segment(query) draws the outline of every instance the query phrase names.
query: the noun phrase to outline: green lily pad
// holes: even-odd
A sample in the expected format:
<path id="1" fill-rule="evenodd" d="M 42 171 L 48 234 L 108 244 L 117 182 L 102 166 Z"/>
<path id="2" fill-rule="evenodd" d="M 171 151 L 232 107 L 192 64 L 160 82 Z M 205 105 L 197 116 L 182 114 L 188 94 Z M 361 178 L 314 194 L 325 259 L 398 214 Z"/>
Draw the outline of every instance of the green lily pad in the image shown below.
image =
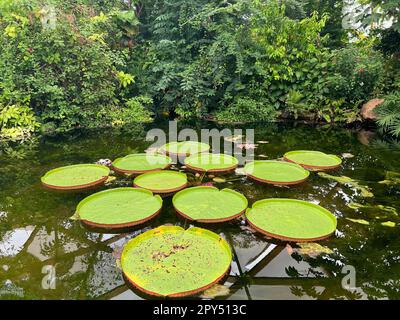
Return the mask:
<path id="1" fill-rule="evenodd" d="M 339 182 L 338 183 L 352 187 L 359 191 L 362 197 L 373 197 L 374 195 L 370 190 L 368 186 L 365 186 L 361 184 L 357 181 L 349 177 L 345 176 L 336 176 L 330 175 L 324 172 L 319 172 L 318 174 L 320 177 L 335 181 Z"/>
<path id="2" fill-rule="evenodd" d="M 136 177 L 134 180 L 134 186 L 137 187 L 147 189 L 155 193 L 170 193 L 178 191 L 186 187 L 187 185 L 187 177 L 185 173 L 175 171 L 167 170 L 161 171 L 156 171 L 145 173 Z"/>
<path id="3" fill-rule="evenodd" d="M 143 153 L 141 154 L 134 154 L 128 155 L 124 157 L 116 159 L 112 164 L 113 169 L 118 172 L 122 173 L 133 174 L 139 174 L 151 171 L 159 170 L 168 168 L 172 164 L 172 159 L 166 155 L 158 154 Z"/>
<path id="4" fill-rule="evenodd" d="M 224 189 L 220 190 L 214 187 L 206 186 L 199 186 L 186 189 L 175 194 L 172 200 L 175 210 L 187 219 L 194 220 L 200 222 L 221 222 L 231 220 L 243 214 L 247 207 L 248 203 L 247 199 L 242 194 L 230 189 Z"/>
<path id="5" fill-rule="evenodd" d="M 144 189 L 134 188 L 117 188 L 99 192 L 89 196 L 82 200 L 78 205 L 76 211 L 76 215 L 78 219 L 87 224 L 98 227 L 111 228 L 117 228 L 133 226 L 147 221 L 157 215 L 161 209 L 162 205 L 162 200 L 160 196 L 154 194 L 150 191 Z"/>
<path id="6" fill-rule="evenodd" d="M 195 141 L 183 141 L 181 142 L 171 142 L 166 144 L 161 147 L 160 147 L 159 151 L 168 155 L 179 156 L 189 156 L 196 153 L 207 152 L 210 150 L 210 146 L 207 144 Z"/>
<path id="7" fill-rule="evenodd" d="M 100 184 L 104 183 L 107 179 L 110 172 L 110 169 L 106 166 L 94 164 L 79 164 L 70 166 L 60 167 L 49 171 L 40 179 L 43 185 L 49 188 L 63 190 L 73 190 L 82 189 L 94 186 Z"/>
<path id="8" fill-rule="evenodd" d="M 310 173 L 302 167 L 296 164 L 287 162 L 280 161 L 262 160 L 247 163 L 244 169 L 245 169 L 246 174 L 251 178 L 260 182 L 275 184 L 297 184 L 302 182 L 306 180 Z"/>
<path id="9" fill-rule="evenodd" d="M 300 255 L 307 255 L 311 257 L 316 257 L 322 254 L 330 254 L 334 253 L 332 250 L 327 247 L 323 246 L 319 245 L 321 244 L 310 242 L 312 243 L 298 243 L 300 249 L 297 250 Z"/>
<path id="10" fill-rule="evenodd" d="M 205 229 L 193 227 L 186 230 L 177 226 L 162 226 L 144 233 L 129 241 L 124 247 L 121 258 L 121 266 L 126 278 L 138 289 L 148 294 L 158 296 L 181 297 L 195 294 L 204 291 L 220 281 L 229 270 L 232 259 L 231 251 L 227 242 L 217 234 Z"/>
<path id="11" fill-rule="evenodd" d="M 235 170 L 238 164 L 238 160 L 231 156 L 223 154 L 200 153 L 198 154 L 194 154 L 189 157 L 185 158 L 184 163 L 189 169 L 200 172 L 225 172 Z"/>
<path id="12" fill-rule="evenodd" d="M 320 206 L 315 204 L 300 200 L 288 199 L 277 199 L 266 199 L 255 202 L 252 208 L 247 210 L 246 214 L 246 218 L 250 225 L 258 231 L 271 237 L 287 241 L 291 241 L 304 242 L 325 239 L 335 232 L 337 222 L 336 217 L 327 210 Z"/>
<path id="13" fill-rule="evenodd" d="M 382 222 L 381 224 L 382 226 L 391 227 L 395 227 L 396 225 L 397 224 L 391 221 L 385 221 L 387 222 Z"/>
<path id="14" fill-rule="evenodd" d="M 352 222 L 364 225 L 368 225 L 371 224 L 367 221 L 363 219 L 359 219 L 345 218 L 348 220 Z"/>
<path id="15" fill-rule="evenodd" d="M 335 155 L 330 155 L 319 151 L 303 150 L 299 150 L 297 151 L 291 151 L 284 154 L 284 159 L 288 161 L 296 163 L 306 168 L 321 170 L 333 169 L 339 167 L 343 161 Z"/>

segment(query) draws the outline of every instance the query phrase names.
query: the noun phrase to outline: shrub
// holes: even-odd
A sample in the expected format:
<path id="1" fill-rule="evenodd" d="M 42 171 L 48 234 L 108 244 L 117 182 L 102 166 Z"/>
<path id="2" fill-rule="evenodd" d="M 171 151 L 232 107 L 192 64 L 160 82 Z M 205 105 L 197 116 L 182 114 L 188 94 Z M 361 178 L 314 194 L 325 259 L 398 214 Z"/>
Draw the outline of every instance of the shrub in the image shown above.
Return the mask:
<path id="1" fill-rule="evenodd" d="M 225 122 L 251 122 L 270 121 L 276 119 L 276 113 L 275 109 L 271 106 L 256 100 L 246 97 L 239 97 L 232 103 L 225 108 L 215 113 L 217 120 Z"/>
<path id="2" fill-rule="evenodd" d="M 30 108 L 25 106 L 19 106 L 15 105 L 3 106 L 0 105 L 0 138 L 7 140 L 22 140 L 30 137 L 33 132 L 40 126 L 35 116 Z"/>
<path id="3" fill-rule="evenodd" d="M 384 103 L 383 103 L 375 109 L 378 116 L 378 124 L 385 130 L 398 137 L 400 136 L 400 92 L 394 92 L 385 96 L 384 97 Z"/>
<path id="4" fill-rule="evenodd" d="M 376 89 L 383 77 L 383 59 L 380 53 L 368 47 L 360 47 L 351 46 L 336 51 L 333 63 L 333 74 L 329 77 L 328 82 L 330 93 L 332 99 L 340 99 L 344 98 L 347 102 L 355 103 L 367 100 L 374 95 Z"/>

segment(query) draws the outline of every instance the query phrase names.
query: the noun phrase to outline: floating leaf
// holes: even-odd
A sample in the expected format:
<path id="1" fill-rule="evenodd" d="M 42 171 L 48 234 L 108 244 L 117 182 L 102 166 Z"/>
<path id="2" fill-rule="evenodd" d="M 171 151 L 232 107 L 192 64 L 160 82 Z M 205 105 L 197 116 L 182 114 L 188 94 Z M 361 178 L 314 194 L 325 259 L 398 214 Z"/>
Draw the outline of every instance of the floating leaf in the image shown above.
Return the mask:
<path id="1" fill-rule="evenodd" d="M 260 200 L 254 203 L 251 209 L 247 209 L 246 218 L 250 225 L 258 231 L 271 237 L 287 241 L 313 241 L 317 239 L 323 239 L 328 237 L 334 233 L 337 224 L 336 217 L 327 210 L 320 206 L 306 201 L 291 199 L 284 199 L 275 198 Z"/>
<path id="2" fill-rule="evenodd" d="M 178 191 L 186 187 L 187 185 L 187 177 L 185 173 L 169 170 L 162 170 L 160 171 L 155 171 L 142 174 L 138 176 L 134 179 L 134 186 L 137 187 L 146 189 L 151 191 L 155 193 L 170 193 Z"/>
<path id="3" fill-rule="evenodd" d="M 207 299 L 214 299 L 215 297 L 222 296 L 226 296 L 230 293 L 230 289 L 228 287 L 224 285 L 217 284 L 206 290 L 201 294 L 200 298 Z"/>
<path id="4" fill-rule="evenodd" d="M 396 225 L 397 224 L 391 221 L 385 221 L 387 222 L 382 222 L 381 224 L 382 226 L 391 227 L 395 227 Z"/>
<path id="5" fill-rule="evenodd" d="M 301 247 L 297 250 L 299 254 L 303 255 L 307 255 L 311 257 L 316 257 L 322 254 L 332 254 L 333 252 L 332 250 L 327 247 L 321 245 L 317 243 L 312 242 L 310 243 L 297 243 L 297 245 Z"/>
<path id="6" fill-rule="evenodd" d="M 230 189 L 224 189 L 220 190 L 214 187 L 207 187 L 201 186 L 185 189 L 175 194 L 172 200 L 173 205 L 176 211 L 187 219 L 203 222 L 221 222 L 234 219 L 240 215 L 246 210 L 248 203 L 247 199 L 242 194 Z"/>
<path id="7" fill-rule="evenodd" d="M 363 219 L 357 219 L 345 218 L 348 220 L 352 222 L 365 225 L 369 225 L 370 223 L 367 221 Z"/>
<path id="8" fill-rule="evenodd" d="M 116 180 L 117 178 L 114 176 L 109 176 L 105 182 L 105 184 L 109 184 Z"/>
<path id="9" fill-rule="evenodd" d="M 174 141 L 176 142 L 171 142 L 166 144 L 161 147 L 160 147 L 159 151 L 168 155 L 181 156 L 189 156 L 196 153 L 208 152 L 210 150 L 210 146 L 207 144 L 201 142 L 193 141 L 184 141 L 178 142 Z"/>
<path id="10" fill-rule="evenodd" d="M 377 205 L 365 205 L 357 203 L 350 203 L 346 205 L 352 209 L 362 209 L 379 210 L 391 213 L 391 214 L 398 215 L 397 210 L 393 207 L 389 206 Z"/>
<path id="11" fill-rule="evenodd" d="M 110 173 L 110 169 L 106 166 L 94 164 L 80 164 L 78 165 L 74 165 L 57 168 L 52 170 L 48 172 L 41 178 L 42 184 L 49 188 L 55 189 L 66 190 L 72 190 L 83 189 L 94 186 L 104 183 L 107 179 Z"/>
<path id="12" fill-rule="evenodd" d="M 288 162 L 283 161 L 263 160 L 260 160 L 248 163 L 247 163 L 244 169 L 247 175 L 252 179 L 260 182 L 274 184 L 297 184 L 305 181 L 308 177 L 310 173 L 302 167 L 296 164 Z"/>
<path id="13" fill-rule="evenodd" d="M 162 206 L 162 199 L 158 196 L 154 196 L 152 192 L 144 189 L 136 188 L 117 188 L 103 191 L 90 195 L 81 201 L 78 205 L 76 211 L 82 221 L 86 224 L 97 227 L 112 228 L 116 228 L 132 226 L 145 222 L 154 217 L 160 210 Z"/>
<path id="14" fill-rule="evenodd" d="M 213 178 L 213 181 L 217 183 L 225 183 L 226 181 L 226 179 L 220 177 L 217 177 Z"/>
<path id="15" fill-rule="evenodd" d="M 340 158 L 334 155 L 326 154 L 322 152 L 318 151 L 302 150 L 292 151 L 285 153 L 284 158 L 289 161 L 296 163 L 302 166 L 307 168 L 320 169 L 324 170 L 327 169 L 332 169 L 337 167 L 341 165 L 342 161 Z"/>
<path id="16" fill-rule="evenodd" d="M 140 153 L 138 154 L 131 154 L 124 157 L 116 159 L 112 164 L 114 170 L 121 173 L 130 174 L 139 174 L 151 171 L 165 169 L 169 167 L 172 163 L 172 159 L 166 155 L 158 154 L 152 154 Z"/>
<path id="17" fill-rule="evenodd" d="M 269 142 L 270 141 L 265 141 L 261 140 L 256 142 L 259 144 L 268 144 Z"/>
<path id="18" fill-rule="evenodd" d="M 189 157 L 185 158 L 184 162 L 187 167 L 195 171 L 202 172 L 223 172 L 232 171 L 237 168 L 238 163 L 237 159 L 229 155 L 223 154 L 202 153 L 200 154 L 195 154 Z"/>
<path id="19" fill-rule="evenodd" d="M 318 172 L 318 175 L 323 178 L 336 181 L 341 184 L 346 185 L 348 185 L 354 188 L 359 191 L 362 197 L 371 197 L 375 196 L 373 194 L 367 186 L 362 185 L 357 181 L 349 177 L 345 176 L 336 176 L 330 175 L 324 172 Z"/>
<path id="20" fill-rule="evenodd" d="M 129 281 L 139 289 L 156 296 L 168 296 L 172 297 L 192 295 L 216 284 L 229 270 L 232 259 L 232 254 L 228 243 L 217 234 L 205 229 L 193 227 L 186 230 L 177 226 L 166 227 L 162 226 L 143 233 L 129 241 L 124 247 L 121 258 L 121 263 L 124 275 Z"/>

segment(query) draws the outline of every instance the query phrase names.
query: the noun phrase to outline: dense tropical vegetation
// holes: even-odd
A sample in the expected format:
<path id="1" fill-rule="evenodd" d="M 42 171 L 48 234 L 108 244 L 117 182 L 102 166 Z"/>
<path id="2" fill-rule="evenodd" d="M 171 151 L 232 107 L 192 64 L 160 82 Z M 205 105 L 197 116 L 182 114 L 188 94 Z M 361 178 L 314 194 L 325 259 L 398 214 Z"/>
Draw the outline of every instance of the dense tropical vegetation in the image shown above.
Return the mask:
<path id="1" fill-rule="evenodd" d="M 152 121 L 155 116 L 163 115 L 172 118 L 211 118 L 223 122 L 271 121 L 278 119 L 303 119 L 333 123 L 352 123 L 359 120 L 359 111 L 362 104 L 372 98 L 384 98 L 385 102 L 376 109 L 379 118 L 378 122 L 387 133 L 400 136 L 400 1 L 362 0 L 364 11 L 352 18 L 368 29 L 368 33 L 343 25 L 343 1 L 317 0 L 145 0 L 139 1 L 123 0 L 0 0 L 0 134 L 3 139 L 25 139 L 35 132 L 50 133 L 88 127 L 117 126 L 131 123 Z"/>

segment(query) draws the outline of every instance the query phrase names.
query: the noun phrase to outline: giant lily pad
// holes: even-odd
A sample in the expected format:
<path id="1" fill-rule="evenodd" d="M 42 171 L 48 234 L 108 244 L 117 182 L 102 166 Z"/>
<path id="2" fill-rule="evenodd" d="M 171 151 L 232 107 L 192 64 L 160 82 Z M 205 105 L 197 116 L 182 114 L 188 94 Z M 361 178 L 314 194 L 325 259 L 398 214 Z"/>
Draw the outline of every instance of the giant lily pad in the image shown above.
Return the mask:
<path id="1" fill-rule="evenodd" d="M 231 156 L 224 154 L 200 153 L 199 154 L 195 154 L 189 157 L 184 160 L 186 167 L 192 170 L 200 172 L 228 172 L 236 169 L 238 164 L 238 160 Z"/>
<path id="2" fill-rule="evenodd" d="M 205 223 L 220 222 L 231 220 L 243 214 L 247 207 L 248 203 L 247 199 L 242 194 L 230 189 L 224 189 L 220 190 L 214 187 L 200 186 L 198 187 L 194 187 L 183 190 L 174 195 L 172 202 L 176 211 L 187 219 Z"/>
<path id="3" fill-rule="evenodd" d="M 134 186 L 146 189 L 151 191 L 155 193 L 172 193 L 181 190 L 187 186 L 187 177 L 185 173 L 175 171 L 167 170 L 161 171 L 156 171 L 145 173 L 136 177 L 134 180 Z"/>
<path id="4" fill-rule="evenodd" d="M 282 185 L 297 184 L 303 182 L 307 179 L 310 173 L 302 167 L 296 164 L 287 162 L 279 161 L 262 160 L 260 161 L 256 161 L 246 164 L 245 169 L 247 176 L 254 180 L 265 183 L 269 183 L 279 185 L 284 184 Z"/>
<path id="5" fill-rule="evenodd" d="M 110 170 L 108 167 L 102 165 L 92 164 L 80 164 L 62 167 L 61 167 L 48 171 L 41 179 L 42 184 L 46 187 L 53 189 L 64 190 L 73 190 L 89 188 L 103 183 L 107 180 Z"/>
<path id="6" fill-rule="evenodd" d="M 252 208 L 246 211 L 246 218 L 250 225 L 258 231 L 271 237 L 286 241 L 306 242 L 325 239 L 334 233 L 337 223 L 336 217 L 327 210 L 318 205 L 301 200 L 287 199 L 266 199 L 255 202 Z"/>
<path id="7" fill-rule="evenodd" d="M 177 226 L 162 226 L 144 233 L 129 241 L 124 247 L 121 258 L 121 267 L 127 280 L 140 290 L 148 294 L 158 296 L 179 297 L 191 295 L 204 291 L 221 280 L 228 271 L 230 267 L 232 256 L 229 246 L 225 240 L 215 233 L 204 229 L 193 227 L 186 230 Z"/>
<path id="8" fill-rule="evenodd" d="M 285 160 L 296 163 L 308 169 L 323 170 L 335 169 L 341 165 L 342 161 L 340 158 L 334 155 L 326 154 L 322 152 L 318 151 L 302 150 L 294 151 L 285 153 L 284 158 Z"/>
<path id="9" fill-rule="evenodd" d="M 161 147 L 160 147 L 159 151 L 168 155 L 175 156 L 189 156 L 196 153 L 207 152 L 210 150 L 210 146 L 207 144 L 195 141 L 182 141 L 180 142 L 171 142 L 166 144 Z"/>
<path id="10" fill-rule="evenodd" d="M 151 154 L 143 153 L 141 154 L 133 154 L 125 156 L 126 157 L 116 159 L 112 164 L 113 169 L 118 172 L 122 173 L 131 174 L 139 174 L 147 172 L 159 170 L 168 168 L 172 164 L 172 159 L 166 155 L 156 154 Z"/>
<path id="11" fill-rule="evenodd" d="M 79 219 L 84 223 L 95 227 L 108 228 L 118 228 L 134 226 L 145 222 L 157 215 L 160 211 L 162 206 L 162 199 L 159 195 L 154 196 L 152 192 L 148 190 L 136 188 L 117 188 L 99 192 L 87 197 L 80 202 L 77 207 L 75 217 Z"/>

